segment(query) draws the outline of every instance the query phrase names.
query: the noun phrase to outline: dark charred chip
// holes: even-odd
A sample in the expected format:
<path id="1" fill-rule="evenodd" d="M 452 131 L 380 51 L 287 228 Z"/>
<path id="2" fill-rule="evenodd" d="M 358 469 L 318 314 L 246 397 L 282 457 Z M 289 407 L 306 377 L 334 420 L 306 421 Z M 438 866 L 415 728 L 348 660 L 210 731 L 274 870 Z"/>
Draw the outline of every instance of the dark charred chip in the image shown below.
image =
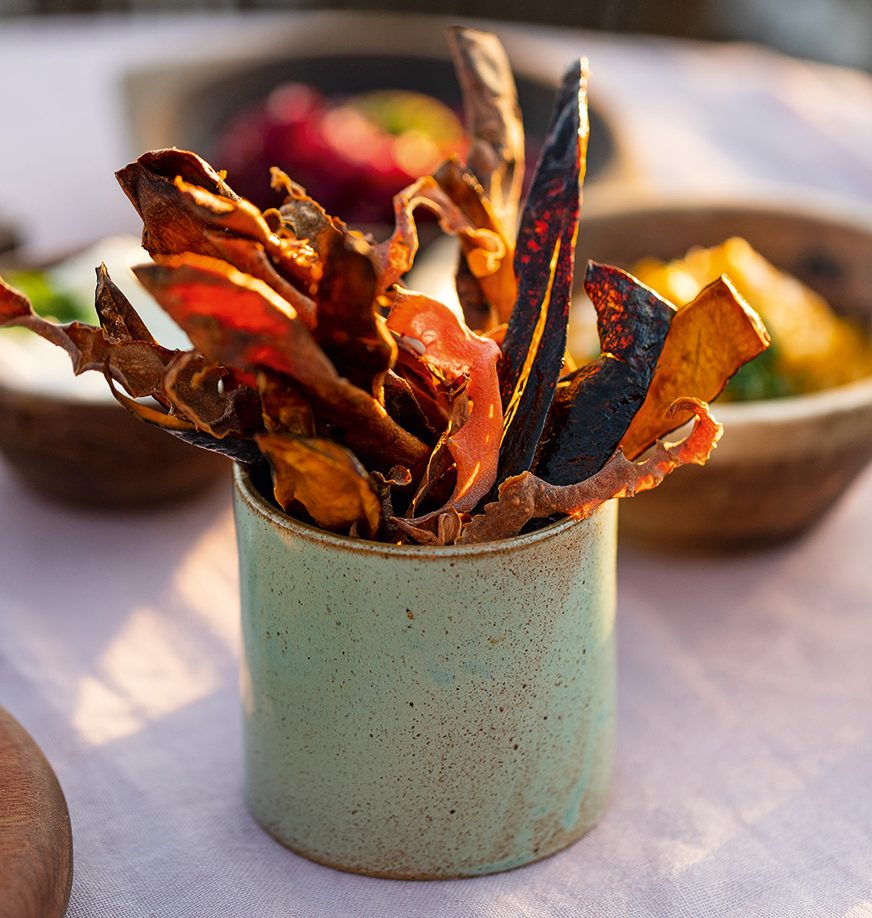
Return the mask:
<path id="1" fill-rule="evenodd" d="M 597 472 L 615 451 L 636 413 L 644 401 L 675 310 L 670 304 L 626 273 L 615 268 L 590 262 L 584 286 L 596 309 L 602 352 L 598 359 L 574 372 L 560 382 L 536 456 L 534 471 L 538 477 L 556 485 L 569 485 L 582 481 Z"/>
<path id="2" fill-rule="evenodd" d="M 247 466 L 255 466 L 264 459 L 254 440 L 244 440 L 232 438 L 219 439 L 197 430 L 175 430 L 171 429 L 167 432 L 190 445 L 216 453 Z"/>
<path id="3" fill-rule="evenodd" d="M 530 468 L 545 423 L 563 363 L 574 266 L 574 255 L 588 135 L 586 62 L 580 60 L 565 76 L 521 220 L 514 265 L 518 281 L 518 295 L 502 345 L 502 359 L 499 366 L 501 395 L 504 411 L 504 428 L 498 481 Z"/>
<path id="4" fill-rule="evenodd" d="M 408 497 L 402 493 L 412 484 L 412 476 L 408 469 L 401 466 L 395 466 L 386 475 L 376 471 L 372 472 L 370 476 L 381 505 L 381 522 L 380 527 L 384 540 L 394 542 L 403 541 L 400 531 L 396 524 L 394 517 L 396 504 L 399 497 L 399 502 L 404 505 L 408 503 Z M 399 490 L 400 494 L 396 496 L 395 489 Z"/>

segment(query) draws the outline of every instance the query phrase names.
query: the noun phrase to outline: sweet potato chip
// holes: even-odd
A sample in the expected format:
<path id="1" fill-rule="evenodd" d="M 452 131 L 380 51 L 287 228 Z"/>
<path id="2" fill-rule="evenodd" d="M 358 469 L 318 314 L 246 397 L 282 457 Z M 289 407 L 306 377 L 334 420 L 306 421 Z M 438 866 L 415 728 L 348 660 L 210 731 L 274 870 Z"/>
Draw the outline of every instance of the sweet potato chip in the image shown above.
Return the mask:
<path id="1" fill-rule="evenodd" d="M 209 255 L 225 253 L 231 263 L 243 270 L 253 257 L 245 251 L 244 243 L 255 249 L 262 247 L 276 273 L 289 284 L 298 288 L 304 297 L 313 292 L 322 273 L 322 257 L 312 249 L 308 239 L 299 239 L 285 231 L 277 234 L 257 207 L 244 199 L 229 200 L 188 184 L 178 178 L 173 184 L 180 194 L 177 204 L 185 213 L 192 213 L 200 218 L 203 226 L 203 247 L 187 249 Z M 219 235 L 236 243 L 229 245 L 218 240 Z M 303 300 L 304 313 L 309 313 L 308 301 Z M 264 278 L 272 286 L 272 277 L 268 274 Z M 286 228 L 279 215 L 278 226 Z M 215 252 L 208 250 L 208 243 L 215 247 Z M 171 252 L 151 254 L 178 254 Z M 234 258 L 244 263 L 238 265 Z M 297 297 L 292 294 L 291 303 Z M 340 234 L 338 229 L 332 235 Z"/>
<path id="2" fill-rule="evenodd" d="M 508 239 L 514 238 L 518 207 L 524 175 L 524 135 L 516 88 L 510 65 L 504 49 L 495 35 L 461 27 L 448 29 L 448 41 L 463 94 L 466 127 L 470 142 L 466 163 L 477 178 L 494 208 Z"/>
<path id="3" fill-rule="evenodd" d="M 395 333 L 413 338 L 424 346 L 423 360 L 438 369 L 440 373 L 458 378 L 469 377 L 464 395 L 471 403 L 469 416 L 459 429 L 448 438 L 447 447 L 456 465 L 457 475 L 456 485 L 448 503 L 459 511 L 469 510 L 491 489 L 496 477 L 502 421 L 496 366 L 500 351 L 495 343 L 472 333 L 449 308 L 438 302 L 411 291 L 399 291 L 388 318 L 388 325 Z"/>
<path id="4" fill-rule="evenodd" d="M 0 324 L 7 325 L 20 324 L 25 325 L 34 314 L 29 299 L 23 294 L 8 284 L 0 276 Z"/>
<path id="5" fill-rule="evenodd" d="M 363 538 L 373 538 L 378 531 L 381 509 L 379 498 L 366 470 L 350 451 L 332 441 L 321 438 L 308 438 L 277 434 L 261 434 L 255 440 L 272 467 L 276 501 L 285 509 L 301 503 L 308 513 L 322 528 L 347 533 L 353 526 Z"/>
<path id="6" fill-rule="evenodd" d="M 621 448 L 630 459 L 634 459 L 661 437 L 687 422 L 691 416 L 689 412 L 667 413 L 666 408 L 681 396 L 691 396 L 710 402 L 720 394 L 730 377 L 742 366 L 767 348 L 771 339 L 760 318 L 737 292 L 727 277 L 723 276 L 702 290 L 694 300 L 679 309 L 672 321 L 645 400 L 621 440 Z"/>
<path id="7" fill-rule="evenodd" d="M 252 240 L 236 238 L 217 231 L 205 233 L 206 238 L 220 258 L 244 273 L 263 281 L 291 305 L 302 322 L 310 329 L 314 328 L 317 320 L 315 301 L 283 277 L 277 270 L 267 255 L 263 245 Z"/>
<path id="8" fill-rule="evenodd" d="M 111 279 L 105 265 L 101 264 L 97 270 L 97 285 L 95 295 L 95 305 L 99 320 L 107 338 L 116 341 L 137 341 L 153 344 L 157 343 L 143 321 L 127 298 Z"/>
<path id="9" fill-rule="evenodd" d="M 517 295 L 517 282 L 513 266 L 514 230 L 510 233 L 496 215 L 487 196 L 475 176 L 453 159 L 445 162 L 432 177 L 460 210 L 471 226 L 475 228 L 474 232 L 460 234 L 461 252 L 456 283 L 458 294 L 467 323 L 475 331 L 487 330 L 497 324 L 508 321 Z M 474 292 L 465 290 L 464 284 L 474 284 Z M 491 248 L 493 238 L 499 241 L 495 248 Z"/>
<path id="10" fill-rule="evenodd" d="M 565 75 L 521 220 L 514 265 L 518 281 L 518 296 L 501 346 L 500 389 L 505 416 L 499 479 L 530 469 L 546 420 L 564 360 L 567 327 L 574 268 L 574 257 L 588 134 L 586 61 L 579 61 Z"/>
<path id="11" fill-rule="evenodd" d="M 236 197 L 209 166 L 193 154 L 172 149 L 156 151 L 144 155 L 117 172 L 116 178 L 143 221 L 142 245 L 151 254 L 175 254 L 187 251 L 215 254 L 204 238 L 205 227 L 202 220 L 202 214 L 189 206 L 184 194 L 175 183 L 176 176 L 181 175 L 202 188 L 204 192 L 222 196 L 229 202 Z"/>
<path id="12" fill-rule="evenodd" d="M 385 375 L 395 362 L 397 347 L 379 312 L 376 300 L 377 286 L 376 268 L 369 256 L 370 248 L 366 243 L 348 233 L 334 234 L 324 244 L 323 276 L 318 287 L 318 323 L 315 330 L 316 340 L 335 365 L 341 367 L 349 381 L 380 399 Z"/>
<path id="13" fill-rule="evenodd" d="M 258 250 L 265 252 L 273 268 L 272 273 L 261 264 L 255 273 L 293 303 L 309 326 L 314 325 L 314 311 L 308 298 L 309 290 L 320 275 L 320 266 L 316 256 L 309 246 L 292 239 L 277 236 L 259 210 L 253 204 L 235 195 L 223 181 L 197 180 L 199 165 L 217 177 L 213 170 L 191 153 L 192 161 L 181 158 L 184 151 L 170 150 L 144 155 L 115 174 L 143 221 L 142 245 L 153 257 L 177 255 L 188 252 L 226 259 L 244 272 L 258 263 Z M 273 280 L 276 273 L 284 282 L 300 289 L 301 300 Z M 183 172 L 173 173 L 173 167 L 185 168 Z"/>
<path id="14" fill-rule="evenodd" d="M 474 517 L 465 525 L 458 541 L 466 544 L 508 538 L 519 533 L 531 520 L 547 518 L 555 514 L 569 515 L 581 519 L 587 518 L 603 503 L 611 498 L 629 497 L 655 487 L 674 469 L 685 464 L 705 464 L 722 433 L 722 428 L 711 415 L 705 403 L 695 399 L 679 399 L 671 406 L 667 413 L 676 416 L 689 412 L 697 418 L 691 434 L 677 444 L 657 443 L 652 455 L 644 461 L 636 463 L 626 459 L 619 450 L 599 472 L 583 481 L 565 486 L 553 485 L 526 471 L 500 484 L 498 501 L 485 505 L 484 512 Z"/>
<path id="15" fill-rule="evenodd" d="M 457 164 L 450 161 L 434 176 L 423 176 L 394 197 L 395 230 L 389 239 L 374 248 L 380 275 L 379 289 L 384 292 L 411 268 L 419 243 L 414 213 L 417 208 L 424 207 L 437 215 L 442 231 L 459 239 L 467 264 L 484 291 L 486 287 L 494 298 L 510 304 L 512 299 L 505 297 L 504 290 L 514 290 L 514 280 L 511 274 L 511 248 L 480 195 L 473 177 L 463 172 Z"/>

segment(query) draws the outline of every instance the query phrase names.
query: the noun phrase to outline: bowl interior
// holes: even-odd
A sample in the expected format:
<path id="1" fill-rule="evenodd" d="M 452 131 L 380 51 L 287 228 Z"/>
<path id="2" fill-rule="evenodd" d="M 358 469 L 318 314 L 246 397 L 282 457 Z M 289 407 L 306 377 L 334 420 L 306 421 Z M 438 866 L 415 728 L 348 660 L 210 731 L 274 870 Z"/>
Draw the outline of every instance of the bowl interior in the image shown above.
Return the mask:
<path id="1" fill-rule="evenodd" d="M 691 247 L 717 245 L 732 236 L 742 236 L 769 261 L 801 280 L 825 297 L 833 309 L 872 329 L 872 223 L 823 212 L 819 213 L 784 207 L 747 206 L 723 204 L 688 203 L 584 214 L 579 237 L 577 264 L 581 279 L 588 258 L 628 268 L 640 257 L 651 256 L 666 259 L 680 257 Z"/>

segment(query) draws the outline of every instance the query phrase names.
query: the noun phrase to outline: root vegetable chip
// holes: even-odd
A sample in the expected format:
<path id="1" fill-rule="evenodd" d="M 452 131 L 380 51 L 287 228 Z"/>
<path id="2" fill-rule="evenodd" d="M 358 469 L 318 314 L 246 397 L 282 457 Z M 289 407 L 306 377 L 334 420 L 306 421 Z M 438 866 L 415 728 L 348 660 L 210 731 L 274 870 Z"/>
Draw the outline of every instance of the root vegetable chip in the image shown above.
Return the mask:
<path id="1" fill-rule="evenodd" d="M 379 498 L 365 469 L 350 451 L 332 441 L 321 438 L 307 438 L 278 434 L 261 434 L 256 439 L 257 444 L 270 463 L 273 473 L 276 499 L 285 510 L 298 501 L 319 525 L 326 529 L 345 532 L 354 526 L 363 538 L 373 538 L 377 533 L 381 511 Z"/>
<path id="2" fill-rule="evenodd" d="M 498 501 L 486 505 L 482 514 L 473 518 L 465 527 L 459 541 L 466 543 L 490 541 L 510 537 L 520 532 L 531 520 L 549 517 L 555 514 L 569 515 L 579 519 L 587 518 L 603 503 L 611 498 L 629 497 L 655 487 L 674 469 L 685 464 L 705 464 L 722 433 L 722 428 L 711 415 L 706 404 L 694 399 L 682 399 L 675 402 L 668 413 L 674 416 L 688 412 L 696 416 L 696 423 L 690 434 L 677 444 L 657 443 L 653 455 L 644 461 L 636 463 L 626 459 L 620 451 L 596 474 L 578 483 L 561 486 L 551 484 L 526 471 L 501 483 Z"/>
<path id="3" fill-rule="evenodd" d="M 397 463 L 421 470 L 429 452 L 426 446 L 394 422 L 378 401 L 340 375 L 291 307 L 262 282 L 240 272 L 221 261 L 202 256 L 188 255 L 165 259 L 161 264 L 136 268 L 136 276 L 186 332 L 194 344 L 211 362 L 251 371 L 270 370 L 292 377 L 319 406 L 344 440 L 377 468 L 388 468 Z"/>
<path id="4" fill-rule="evenodd" d="M 551 124 L 522 216 L 514 265 L 518 280 L 518 296 L 501 346 L 500 387 L 505 416 L 500 462 L 500 479 L 530 468 L 552 401 L 564 359 L 579 212 L 588 134 L 586 61 L 580 61 L 566 73 L 556 104 Z"/>
<path id="5" fill-rule="evenodd" d="M 160 396 L 163 371 L 175 353 L 158 345 L 150 335 L 144 341 L 136 341 L 129 338 L 110 339 L 102 327 L 94 327 L 80 322 L 58 325 L 35 314 L 27 298 L 0 280 L 0 325 L 26 327 L 66 351 L 70 357 L 76 376 L 88 370 L 106 371 L 134 397 Z M 110 294 L 103 288 L 104 301 Z"/>
<path id="6" fill-rule="evenodd" d="M 388 318 L 388 325 L 395 333 L 413 338 L 423 345 L 422 359 L 444 376 L 469 379 L 462 396 L 470 402 L 468 415 L 457 431 L 449 434 L 445 445 L 455 463 L 457 474 L 456 485 L 447 505 L 459 511 L 470 510 L 490 490 L 496 478 L 502 420 L 496 366 L 499 350 L 494 342 L 474 334 L 443 304 L 409 291 L 401 291 L 397 296 Z"/>
<path id="7" fill-rule="evenodd" d="M 143 221 L 142 246 L 151 254 L 174 254 L 187 251 L 215 254 L 203 238 L 208 225 L 203 225 L 202 212 L 198 212 L 186 202 L 184 193 L 175 182 L 177 178 L 201 189 L 204 194 L 219 195 L 229 201 L 237 200 L 236 196 L 211 167 L 194 154 L 169 148 L 145 154 L 116 173 L 116 178 Z"/>
<path id="8" fill-rule="evenodd" d="M 584 480 L 599 470 L 614 452 L 633 418 L 643 403 L 675 311 L 672 306 L 624 272 L 612 267 L 591 262 L 586 273 L 585 287 L 597 311 L 602 353 L 598 359 L 574 372 L 560 382 L 549 415 L 545 432 L 537 453 L 534 470 L 539 477 L 553 484 L 566 485 Z"/>
<path id="9" fill-rule="evenodd" d="M 620 447 L 631 460 L 644 452 L 654 441 L 687 422 L 692 415 L 687 412 L 666 412 L 667 407 L 681 396 L 691 396 L 710 402 L 719 395 L 729 378 L 743 365 L 766 349 L 770 341 L 768 333 L 759 317 L 740 296 L 726 277 L 722 277 L 703 289 L 693 301 L 681 307 L 673 318 L 645 400 L 623 437 Z"/>
<path id="10" fill-rule="evenodd" d="M 316 340 L 334 364 L 344 367 L 351 382 L 380 399 L 384 377 L 394 364 L 397 350 L 394 340 L 377 310 L 376 295 L 377 282 L 376 269 L 369 256 L 369 246 L 347 233 L 334 235 L 325 245 L 323 274 L 319 285 L 318 322 L 315 331 Z"/>
<path id="11" fill-rule="evenodd" d="M 479 227 L 497 231 L 506 244 L 505 262 L 497 278 L 490 280 L 476 274 L 474 263 L 470 259 L 475 254 L 465 247 L 459 259 L 455 282 L 458 295 L 467 322 L 474 331 L 485 331 L 508 320 L 516 294 L 516 285 L 511 263 L 525 162 L 524 137 L 515 84 L 504 49 L 494 35 L 463 28 L 449 29 L 448 36 L 456 71 L 463 91 L 466 125 L 470 140 L 466 166 L 478 182 L 483 203 L 489 200 L 495 220 L 480 220 Z"/>
<path id="12" fill-rule="evenodd" d="M 510 310 L 515 288 L 515 281 L 511 266 L 512 249 L 482 195 L 480 187 L 472 176 L 462 170 L 456 162 L 448 161 L 432 176 L 422 177 L 394 198 L 396 224 L 394 232 L 388 240 L 375 248 L 380 268 L 380 289 L 384 290 L 400 280 L 411 267 L 418 248 L 418 237 L 414 214 L 417 207 L 424 207 L 438 216 L 442 231 L 459 239 L 465 262 L 487 302 L 497 304 L 492 308 Z"/>
<path id="13" fill-rule="evenodd" d="M 517 283 L 512 262 L 514 249 L 514 231 L 509 231 L 495 213 L 482 187 L 473 173 L 460 167 L 456 160 L 449 160 L 434 173 L 434 178 L 442 189 L 457 206 L 475 230 L 465 234 L 460 234 L 461 253 L 456 282 L 461 304 L 468 324 L 477 331 L 484 330 L 509 319 L 517 294 Z M 463 296 L 463 277 L 475 285 L 474 302 Z"/>
<path id="14" fill-rule="evenodd" d="M 256 274 L 285 296 L 288 285 L 296 287 L 299 293 L 288 296 L 309 325 L 314 325 L 314 312 L 308 297 L 309 289 L 320 276 L 320 263 L 309 245 L 295 239 L 276 235 L 261 212 L 249 202 L 236 196 L 222 180 L 207 187 L 186 180 L 183 174 L 173 175 L 169 168 L 178 161 L 183 151 L 163 150 L 143 156 L 116 173 L 116 177 L 143 220 L 142 246 L 153 256 L 177 255 L 190 252 L 208 256 L 224 258 L 244 272 L 257 264 Z M 272 270 L 259 263 L 258 253 L 265 253 Z M 196 156 L 192 162 L 203 165 L 211 174 L 215 172 Z"/>
<path id="15" fill-rule="evenodd" d="M 311 330 L 316 325 L 316 308 L 314 300 L 281 276 L 267 256 L 263 244 L 232 237 L 219 232 L 209 232 L 205 236 L 220 258 L 244 273 L 263 281 L 292 306 L 300 319 Z"/>
<path id="16" fill-rule="evenodd" d="M 448 40 L 463 93 L 466 127 L 471 142 L 466 161 L 493 206 L 507 237 L 513 239 L 524 174 L 524 135 L 516 88 L 509 61 L 499 40 L 493 34 L 457 27 L 448 30 Z"/>

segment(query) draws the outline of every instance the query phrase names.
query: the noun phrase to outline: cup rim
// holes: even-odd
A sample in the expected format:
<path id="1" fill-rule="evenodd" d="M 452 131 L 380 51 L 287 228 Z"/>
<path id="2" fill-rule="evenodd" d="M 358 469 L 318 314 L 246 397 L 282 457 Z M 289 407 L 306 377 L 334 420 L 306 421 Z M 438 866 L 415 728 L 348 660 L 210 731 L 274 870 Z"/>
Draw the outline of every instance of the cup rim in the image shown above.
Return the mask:
<path id="1" fill-rule="evenodd" d="M 495 541 L 440 546 L 408 544 L 400 545 L 340 535 L 305 523 L 279 511 L 268 502 L 254 485 L 247 469 L 239 463 L 233 463 L 234 494 L 250 512 L 261 517 L 272 526 L 290 535 L 329 547 L 355 553 L 376 554 L 394 558 L 408 557 L 418 559 L 430 557 L 442 559 L 476 557 L 486 554 L 505 554 L 549 540 L 569 530 L 595 520 L 605 505 L 614 504 L 614 498 L 599 506 L 589 517 L 581 519 L 570 516 L 535 531 Z"/>

